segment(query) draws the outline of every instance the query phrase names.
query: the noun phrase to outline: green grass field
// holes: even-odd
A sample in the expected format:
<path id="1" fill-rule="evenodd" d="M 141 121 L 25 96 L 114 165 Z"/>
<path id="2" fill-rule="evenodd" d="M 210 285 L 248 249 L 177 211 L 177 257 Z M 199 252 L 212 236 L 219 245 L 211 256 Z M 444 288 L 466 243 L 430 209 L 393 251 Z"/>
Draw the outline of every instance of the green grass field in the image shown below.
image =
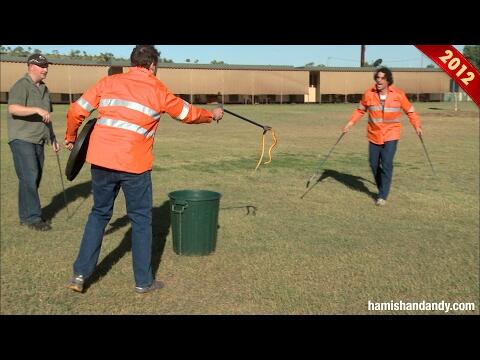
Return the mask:
<path id="1" fill-rule="evenodd" d="M 394 164 L 394 176 L 390 196 L 384 208 L 375 207 L 373 198 L 376 190 L 369 168 L 365 116 L 339 143 L 324 167 L 324 179 L 301 200 L 306 182 L 337 139 L 356 104 L 226 106 L 230 110 L 275 128 L 279 142 L 271 163 L 251 174 L 259 157 L 261 130 L 227 114 L 219 124 L 186 126 L 164 116 L 156 134 L 154 168 L 152 172 L 154 197 L 153 222 L 154 240 L 153 265 L 157 278 L 167 283 L 163 290 L 147 295 L 135 295 L 130 250 L 130 226 L 126 218 L 123 194 L 119 194 L 111 222 L 107 227 L 97 271 L 93 276 L 93 282 L 83 295 L 65 289 L 92 203 L 89 166 L 85 166 L 73 182 L 65 181 L 71 217 L 67 219 L 56 157 L 51 148 L 46 148 L 45 168 L 40 193 L 44 214 L 52 219 L 53 231 L 42 233 L 20 227 L 17 212 L 17 181 L 7 140 L 5 103 L 1 107 L 1 314 L 439 314 L 443 312 L 403 311 L 368 311 L 368 302 L 430 302 L 475 303 L 475 311 L 450 311 L 449 314 L 479 314 L 479 110 L 473 103 L 461 103 L 457 113 L 451 103 L 415 103 L 423 123 L 425 143 L 438 176 L 433 177 L 421 144 L 406 117 Z M 221 192 L 217 251 L 209 256 L 189 257 L 173 253 L 168 201 L 168 192 L 182 189 L 204 189 Z M 54 128 L 59 138 L 64 137 L 66 106 L 55 106 Z M 63 169 L 70 154 L 63 148 L 60 154 Z"/>

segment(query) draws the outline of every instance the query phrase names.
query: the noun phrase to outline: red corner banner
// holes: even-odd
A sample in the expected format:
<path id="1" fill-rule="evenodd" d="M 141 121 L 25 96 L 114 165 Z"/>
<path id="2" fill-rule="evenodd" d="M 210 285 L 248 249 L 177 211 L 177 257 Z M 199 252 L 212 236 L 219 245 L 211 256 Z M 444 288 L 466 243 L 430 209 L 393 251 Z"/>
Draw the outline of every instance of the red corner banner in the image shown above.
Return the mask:
<path id="1" fill-rule="evenodd" d="M 480 108 L 480 73 L 460 52 L 450 45 L 414 45 L 426 55 L 448 74 L 472 99 Z"/>

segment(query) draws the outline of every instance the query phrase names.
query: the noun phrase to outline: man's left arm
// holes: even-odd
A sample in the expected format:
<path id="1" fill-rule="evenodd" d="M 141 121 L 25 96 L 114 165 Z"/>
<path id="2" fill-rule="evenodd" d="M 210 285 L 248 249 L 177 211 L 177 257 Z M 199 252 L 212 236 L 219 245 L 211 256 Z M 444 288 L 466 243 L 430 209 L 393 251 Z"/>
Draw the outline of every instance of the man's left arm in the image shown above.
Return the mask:
<path id="1" fill-rule="evenodd" d="M 164 111 L 168 113 L 171 117 L 180 121 L 184 123 L 191 124 L 210 123 L 214 120 L 217 120 L 213 112 L 199 107 L 194 106 L 186 101 L 174 95 L 170 91 L 166 90 L 165 92 L 164 105 Z"/>
<path id="2" fill-rule="evenodd" d="M 405 94 L 403 93 L 402 92 L 401 99 L 401 107 L 408 117 L 410 122 L 414 128 L 417 134 L 418 135 L 422 135 L 421 122 L 420 118 L 416 111 L 414 107 L 407 98 Z"/>

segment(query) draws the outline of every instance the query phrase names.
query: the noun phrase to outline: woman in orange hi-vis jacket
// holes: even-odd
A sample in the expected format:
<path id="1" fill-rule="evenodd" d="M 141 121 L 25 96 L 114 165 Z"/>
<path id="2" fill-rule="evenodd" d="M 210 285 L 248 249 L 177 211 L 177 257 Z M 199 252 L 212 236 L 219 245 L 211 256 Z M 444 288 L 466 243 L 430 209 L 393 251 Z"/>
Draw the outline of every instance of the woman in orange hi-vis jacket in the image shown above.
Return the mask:
<path id="1" fill-rule="evenodd" d="M 353 113 L 343 132 L 348 132 L 351 127 L 368 111 L 369 118 L 368 122 L 367 135 L 369 142 L 369 161 L 376 183 L 379 192 L 375 205 L 382 206 L 386 204 L 386 200 L 389 194 L 393 172 L 393 161 L 401 131 L 401 126 L 400 119 L 402 110 L 406 113 L 411 123 L 418 135 L 422 135 L 420 119 L 414 108 L 407 98 L 404 92 L 393 86 L 393 76 L 391 70 L 385 67 L 376 70 L 374 74 L 375 85 L 366 90 L 358 107 Z"/>
<path id="2" fill-rule="evenodd" d="M 65 147 L 71 150 L 76 139 L 78 129 L 85 119 L 94 109 L 98 109 L 98 118 L 91 135 L 86 160 L 91 164 L 92 186 L 94 204 L 86 224 L 78 255 L 73 267 L 73 275 L 67 287 L 78 292 L 83 292 L 85 282 L 93 273 L 97 264 L 101 248 L 105 228 L 111 218 L 115 199 L 121 187 L 125 197 L 127 212 L 132 225 L 132 258 L 136 293 L 145 293 L 162 288 L 164 283 L 153 278 L 151 263 L 152 228 L 152 193 L 151 172 L 153 161 L 152 152 L 155 134 L 161 115 L 166 112 L 172 117 L 184 123 L 191 124 L 210 123 L 223 117 L 223 109 L 217 108 L 212 111 L 195 107 L 173 94 L 155 77 L 159 54 L 155 47 L 150 45 L 138 45 L 133 50 L 130 57 L 131 67 L 128 72 L 104 77 L 84 93 L 81 98 L 70 106 L 67 115 L 67 126 L 65 138 Z"/>

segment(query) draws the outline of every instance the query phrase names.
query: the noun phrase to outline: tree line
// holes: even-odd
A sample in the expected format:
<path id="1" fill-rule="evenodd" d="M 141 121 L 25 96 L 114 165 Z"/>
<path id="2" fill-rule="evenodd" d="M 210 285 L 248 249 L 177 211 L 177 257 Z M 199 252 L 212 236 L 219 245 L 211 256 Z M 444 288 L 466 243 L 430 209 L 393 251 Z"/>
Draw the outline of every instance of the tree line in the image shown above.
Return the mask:
<path id="1" fill-rule="evenodd" d="M 49 53 L 42 53 L 42 51 L 38 49 L 29 47 L 25 48 L 18 46 L 12 49 L 11 47 L 4 46 L 0 46 L 0 54 L 3 54 L 12 56 L 27 57 L 33 53 L 41 53 L 50 59 L 79 59 L 100 62 L 109 62 L 112 60 L 128 61 L 130 60 L 122 57 L 115 57 L 113 53 L 107 52 L 102 52 L 97 55 L 91 55 L 86 52 L 77 49 L 73 49 L 67 54 L 62 54 L 57 50 L 53 50 Z M 173 60 L 160 57 L 158 62 L 173 63 Z"/>
<path id="2" fill-rule="evenodd" d="M 69 54 L 60 54 L 58 50 L 54 50 L 50 53 L 44 53 L 45 56 L 52 59 L 79 59 L 100 62 L 110 62 L 111 60 L 128 61 L 130 60 L 120 57 L 116 57 L 110 52 L 103 52 L 97 55 L 92 55 L 88 54 L 84 51 L 72 49 Z M 33 53 L 43 53 L 39 49 L 28 47 L 26 49 L 20 46 L 13 48 L 6 46 L 0 46 L 0 54 L 3 54 L 12 56 L 27 57 Z M 465 45 L 463 51 L 463 55 L 478 69 L 480 69 L 480 45 Z M 174 63 L 173 59 L 162 58 L 160 55 L 159 62 L 164 63 Z M 227 64 L 223 61 L 211 60 L 210 64 Z M 198 59 L 192 60 L 186 58 L 185 63 L 198 63 Z M 305 63 L 305 67 L 311 67 L 315 66 L 315 62 Z M 366 61 L 364 66 L 371 66 L 376 67 L 375 63 L 370 64 Z M 433 63 L 426 66 L 427 68 L 434 67 Z M 325 67 L 325 64 L 318 64 L 319 67 Z"/>
<path id="3" fill-rule="evenodd" d="M 91 55 L 84 51 L 73 49 L 67 54 L 61 54 L 58 50 L 54 50 L 50 53 L 43 53 L 39 49 L 30 47 L 24 48 L 20 46 L 13 48 L 6 46 L 0 46 L 0 54 L 21 57 L 27 57 L 34 53 L 41 53 L 49 59 L 76 59 L 93 61 L 98 62 L 105 62 L 107 63 L 113 60 L 126 61 L 130 60 L 122 57 L 115 57 L 111 52 L 103 52 L 97 55 Z M 173 59 L 164 58 L 159 55 L 159 63 L 174 63 Z M 209 64 L 226 64 L 222 61 L 212 60 Z M 192 62 L 189 58 L 184 61 L 190 63 Z M 199 62 L 196 58 L 193 63 L 197 64 Z"/>

